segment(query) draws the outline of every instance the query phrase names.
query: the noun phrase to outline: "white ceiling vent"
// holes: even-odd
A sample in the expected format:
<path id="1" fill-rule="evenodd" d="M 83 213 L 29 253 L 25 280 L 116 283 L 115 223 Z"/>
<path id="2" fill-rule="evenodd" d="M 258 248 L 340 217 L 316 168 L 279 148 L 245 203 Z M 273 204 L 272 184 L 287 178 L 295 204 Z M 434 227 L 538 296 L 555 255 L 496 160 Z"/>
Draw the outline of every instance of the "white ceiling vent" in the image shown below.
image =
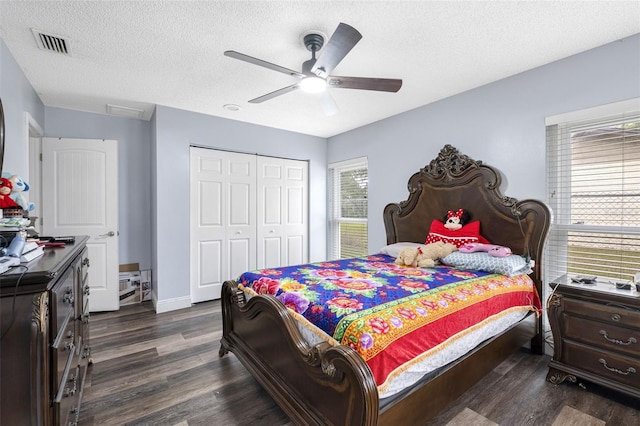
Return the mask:
<path id="1" fill-rule="evenodd" d="M 50 51 L 66 55 L 71 55 L 71 50 L 70 41 L 60 36 L 53 35 L 47 34 L 43 31 L 32 28 L 31 30 L 34 35 L 38 48 L 42 50 Z"/>
<path id="2" fill-rule="evenodd" d="M 128 118 L 143 119 L 144 110 L 110 104 L 107 104 L 107 113 L 116 116 Z"/>

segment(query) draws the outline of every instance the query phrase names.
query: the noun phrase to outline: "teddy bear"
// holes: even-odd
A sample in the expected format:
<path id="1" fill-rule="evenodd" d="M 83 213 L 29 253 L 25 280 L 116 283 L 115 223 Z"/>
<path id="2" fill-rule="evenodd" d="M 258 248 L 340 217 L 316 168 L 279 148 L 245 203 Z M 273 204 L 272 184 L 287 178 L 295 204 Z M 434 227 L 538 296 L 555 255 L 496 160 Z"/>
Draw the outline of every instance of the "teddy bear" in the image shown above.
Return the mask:
<path id="1" fill-rule="evenodd" d="M 35 209 L 35 204 L 27 202 L 21 192 L 26 192 L 30 188 L 28 184 L 24 179 L 17 175 L 13 174 L 8 176 L 3 173 L 2 177 L 7 178 L 12 184 L 12 191 L 10 197 L 25 211 L 31 211 Z"/>
<path id="2" fill-rule="evenodd" d="M 12 208 L 21 207 L 10 197 L 13 187 L 12 182 L 8 179 L 4 178 L 0 178 L 0 208 L 4 209 L 7 208 Z"/>
<path id="3" fill-rule="evenodd" d="M 425 268 L 435 266 L 437 260 L 457 250 L 456 246 L 452 244 L 440 241 L 411 248 L 406 248 L 401 251 L 396 259 L 395 263 L 400 265 Z"/>

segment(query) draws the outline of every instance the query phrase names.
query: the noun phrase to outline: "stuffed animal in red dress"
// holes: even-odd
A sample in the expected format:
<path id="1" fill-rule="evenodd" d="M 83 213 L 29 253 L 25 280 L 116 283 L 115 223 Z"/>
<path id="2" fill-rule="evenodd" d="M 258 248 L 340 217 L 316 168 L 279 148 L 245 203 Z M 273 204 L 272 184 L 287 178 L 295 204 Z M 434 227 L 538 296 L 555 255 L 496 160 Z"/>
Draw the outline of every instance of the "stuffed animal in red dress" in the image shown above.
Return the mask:
<path id="1" fill-rule="evenodd" d="M 0 178 L 0 208 L 4 209 L 5 208 L 10 208 L 21 207 L 10 197 L 13 187 L 12 182 L 8 179 L 4 178 Z"/>

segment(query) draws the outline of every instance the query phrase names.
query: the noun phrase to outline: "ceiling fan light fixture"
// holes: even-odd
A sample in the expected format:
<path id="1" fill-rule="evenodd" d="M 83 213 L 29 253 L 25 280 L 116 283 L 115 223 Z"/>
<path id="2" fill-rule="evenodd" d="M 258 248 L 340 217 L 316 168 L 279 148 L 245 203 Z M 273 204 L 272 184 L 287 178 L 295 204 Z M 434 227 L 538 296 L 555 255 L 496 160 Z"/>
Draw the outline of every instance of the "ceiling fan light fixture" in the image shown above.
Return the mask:
<path id="1" fill-rule="evenodd" d="M 318 93 L 323 92 L 326 88 L 326 81 L 320 77 L 312 76 L 308 76 L 303 79 L 299 84 L 301 90 L 306 93 Z"/>

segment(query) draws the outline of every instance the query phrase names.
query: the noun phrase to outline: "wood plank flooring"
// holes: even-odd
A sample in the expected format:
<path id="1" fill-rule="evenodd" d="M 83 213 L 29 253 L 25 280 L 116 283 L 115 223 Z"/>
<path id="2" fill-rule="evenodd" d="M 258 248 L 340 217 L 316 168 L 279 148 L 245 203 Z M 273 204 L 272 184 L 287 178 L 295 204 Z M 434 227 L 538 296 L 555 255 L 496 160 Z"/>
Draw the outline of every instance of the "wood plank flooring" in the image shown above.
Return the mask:
<path id="1" fill-rule="evenodd" d="M 291 425 L 287 417 L 231 353 L 219 359 L 218 353 L 222 327 L 219 301 L 200 303 L 188 309 L 159 314 L 155 313 L 150 302 L 126 306 L 117 312 L 93 314 L 90 323 L 91 342 L 93 363 L 87 376 L 79 422 L 79 426 L 126 425 L 180 426 L 211 425 Z M 549 357 L 532 355 L 524 350 L 514 354 L 427 425 L 456 426 L 478 424 L 556 426 L 567 424 L 625 426 L 637 426 L 640 422 L 640 401 L 618 395 L 592 384 L 564 384 L 557 386 L 545 381 Z"/>

